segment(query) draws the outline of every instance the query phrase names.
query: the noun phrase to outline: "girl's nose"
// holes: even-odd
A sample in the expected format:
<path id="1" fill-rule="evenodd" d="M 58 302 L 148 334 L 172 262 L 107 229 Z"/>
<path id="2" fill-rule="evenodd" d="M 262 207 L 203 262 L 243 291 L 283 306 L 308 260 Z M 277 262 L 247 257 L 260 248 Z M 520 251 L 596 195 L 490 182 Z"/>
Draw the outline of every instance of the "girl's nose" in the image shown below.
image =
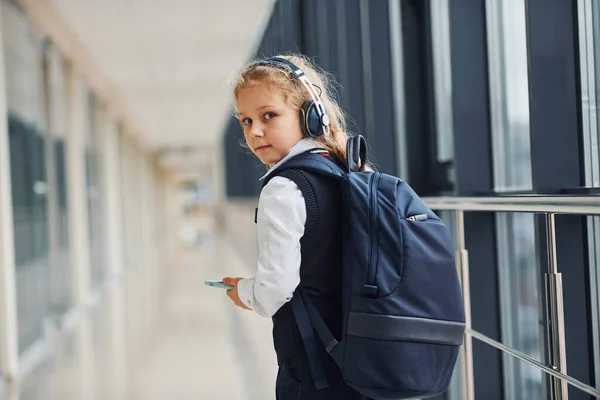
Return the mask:
<path id="1" fill-rule="evenodd" d="M 257 124 L 255 124 L 250 128 L 250 132 L 251 136 L 256 137 L 260 137 L 264 136 L 264 134 L 261 126 Z"/>

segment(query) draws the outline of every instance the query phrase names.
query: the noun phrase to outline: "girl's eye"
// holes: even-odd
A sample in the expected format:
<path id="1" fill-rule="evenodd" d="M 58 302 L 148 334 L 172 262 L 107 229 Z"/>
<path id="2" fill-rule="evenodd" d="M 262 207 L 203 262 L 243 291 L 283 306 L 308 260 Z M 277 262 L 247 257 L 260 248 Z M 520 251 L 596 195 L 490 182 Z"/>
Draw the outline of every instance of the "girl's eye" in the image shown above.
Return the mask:
<path id="1" fill-rule="evenodd" d="M 264 114 L 264 118 L 267 120 L 269 120 L 275 117 L 276 116 L 275 113 L 269 112 L 268 112 Z"/>
<path id="2" fill-rule="evenodd" d="M 253 121 L 249 118 L 245 118 L 241 121 L 242 123 L 242 125 L 250 125 L 252 122 Z"/>

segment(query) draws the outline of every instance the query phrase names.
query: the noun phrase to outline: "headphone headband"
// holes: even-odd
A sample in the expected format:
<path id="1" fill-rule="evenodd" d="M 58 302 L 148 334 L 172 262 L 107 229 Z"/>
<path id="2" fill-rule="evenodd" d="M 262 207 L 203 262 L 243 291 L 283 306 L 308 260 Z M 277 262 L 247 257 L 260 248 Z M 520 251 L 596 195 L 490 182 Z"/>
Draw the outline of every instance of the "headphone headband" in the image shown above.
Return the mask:
<path id="1" fill-rule="evenodd" d="M 322 102 L 319 95 L 312 84 L 309 80 L 306 75 L 299 67 L 289 60 L 281 57 L 270 57 L 258 62 L 258 65 L 283 65 L 292 71 L 294 74 L 307 90 L 313 101 L 321 124 L 325 129 L 329 128 L 330 119 Z"/>

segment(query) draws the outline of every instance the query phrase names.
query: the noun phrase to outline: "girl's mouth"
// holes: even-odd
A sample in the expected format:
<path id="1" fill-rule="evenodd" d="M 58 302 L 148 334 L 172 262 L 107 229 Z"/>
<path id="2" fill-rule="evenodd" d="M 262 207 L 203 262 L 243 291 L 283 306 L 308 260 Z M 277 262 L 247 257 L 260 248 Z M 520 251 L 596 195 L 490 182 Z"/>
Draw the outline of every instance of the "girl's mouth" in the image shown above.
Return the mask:
<path id="1" fill-rule="evenodd" d="M 263 145 L 265 146 L 260 146 L 256 148 L 255 149 L 256 152 L 258 152 L 266 149 L 270 147 L 270 145 Z"/>

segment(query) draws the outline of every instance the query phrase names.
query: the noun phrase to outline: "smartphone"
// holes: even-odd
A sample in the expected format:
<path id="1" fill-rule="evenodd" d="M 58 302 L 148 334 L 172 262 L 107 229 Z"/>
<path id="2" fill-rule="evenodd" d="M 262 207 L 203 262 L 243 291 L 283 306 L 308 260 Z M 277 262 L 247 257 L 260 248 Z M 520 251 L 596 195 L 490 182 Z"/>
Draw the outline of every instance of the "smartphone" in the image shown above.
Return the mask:
<path id="1" fill-rule="evenodd" d="M 205 283 L 207 286 L 211 286 L 213 287 L 226 289 L 228 290 L 233 289 L 233 286 L 223 284 L 223 282 L 221 281 L 206 280 Z"/>

